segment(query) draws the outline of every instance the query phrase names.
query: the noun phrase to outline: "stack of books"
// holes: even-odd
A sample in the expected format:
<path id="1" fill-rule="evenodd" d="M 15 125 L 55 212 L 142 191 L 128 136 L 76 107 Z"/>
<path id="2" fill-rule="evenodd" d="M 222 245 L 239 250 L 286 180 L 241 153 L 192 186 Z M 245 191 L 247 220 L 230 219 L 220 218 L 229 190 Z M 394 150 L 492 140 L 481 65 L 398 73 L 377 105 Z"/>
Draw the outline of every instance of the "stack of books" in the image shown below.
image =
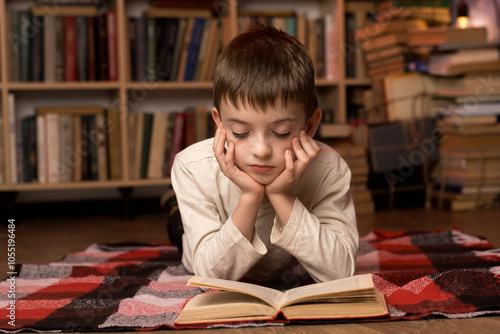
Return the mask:
<path id="1" fill-rule="evenodd" d="M 485 27 L 473 27 L 465 29 L 460 29 L 452 27 L 434 27 L 424 30 L 410 30 L 408 42 L 409 46 L 427 49 L 429 53 L 427 59 L 419 62 L 415 60 L 409 61 L 407 68 L 410 71 L 430 74 L 436 76 L 454 76 L 463 75 L 480 71 L 496 71 L 500 70 L 499 42 L 487 42 L 487 31 Z"/>
<path id="2" fill-rule="evenodd" d="M 408 31 L 411 29 L 423 29 L 427 28 L 427 22 L 421 19 L 395 19 L 388 22 L 381 22 L 375 21 L 368 25 L 363 29 L 357 31 L 356 38 L 361 44 L 367 69 L 367 75 L 372 78 L 379 78 L 391 74 L 399 74 L 405 71 L 407 59 L 412 59 L 421 57 L 417 50 L 410 50 L 408 46 Z"/>
<path id="3" fill-rule="evenodd" d="M 431 202 L 434 207 L 456 211 L 473 210 L 483 208 L 491 208 L 497 202 L 500 191 L 500 101 L 479 102 L 474 105 L 462 103 L 458 101 L 443 109 L 437 124 L 437 128 L 442 134 L 439 153 L 440 153 L 439 164 L 434 174 L 435 183 L 433 189 Z"/>
<path id="4" fill-rule="evenodd" d="M 349 166 L 352 175 L 351 182 L 351 191 L 357 215 L 361 215 L 375 212 L 375 207 L 371 192 L 368 186 L 370 167 L 368 162 L 367 147 L 367 124 L 350 124 L 322 123 L 318 130 L 318 140 L 323 142 L 331 146 L 339 153 Z"/>

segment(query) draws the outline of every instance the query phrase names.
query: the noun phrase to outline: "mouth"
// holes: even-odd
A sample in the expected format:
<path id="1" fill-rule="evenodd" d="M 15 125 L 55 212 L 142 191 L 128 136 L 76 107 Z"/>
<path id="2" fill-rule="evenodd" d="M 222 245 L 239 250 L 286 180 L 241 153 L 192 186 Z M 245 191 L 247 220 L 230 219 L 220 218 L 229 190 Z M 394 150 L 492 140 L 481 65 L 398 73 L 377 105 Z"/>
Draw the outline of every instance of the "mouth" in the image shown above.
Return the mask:
<path id="1" fill-rule="evenodd" d="M 267 173 L 273 170 L 274 168 L 273 166 L 261 165 L 250 165 L 250 167 L 254 172 L 261 173 Z"/>

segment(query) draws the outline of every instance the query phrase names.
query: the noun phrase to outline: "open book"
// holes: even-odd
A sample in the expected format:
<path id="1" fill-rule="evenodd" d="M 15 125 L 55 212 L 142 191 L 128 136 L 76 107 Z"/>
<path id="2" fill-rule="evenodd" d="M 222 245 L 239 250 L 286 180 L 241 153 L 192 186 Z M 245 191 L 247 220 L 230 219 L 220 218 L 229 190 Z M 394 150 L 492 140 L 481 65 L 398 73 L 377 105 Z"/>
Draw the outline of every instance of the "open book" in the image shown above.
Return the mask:
<path id="1" fill-rule="evenodd" d="M 276 318 L 281 312 L 287 320 L 300 319 L 321 319 L 377 317 L 387 315 L 388 312 L 384 297 L 375 287 L 371 274 L 364 274 L 331 281 L 312 284 L 291 289 L 285 292 L 253 284 L 227 280 L 194 276 L 188 281 L 188 285 L 223 290 L 219 292 L 202 294 L 197 295 L 187 303 L 175 323 L 180 325 L 187 324 L 260 320 L 271 320 Z"/>

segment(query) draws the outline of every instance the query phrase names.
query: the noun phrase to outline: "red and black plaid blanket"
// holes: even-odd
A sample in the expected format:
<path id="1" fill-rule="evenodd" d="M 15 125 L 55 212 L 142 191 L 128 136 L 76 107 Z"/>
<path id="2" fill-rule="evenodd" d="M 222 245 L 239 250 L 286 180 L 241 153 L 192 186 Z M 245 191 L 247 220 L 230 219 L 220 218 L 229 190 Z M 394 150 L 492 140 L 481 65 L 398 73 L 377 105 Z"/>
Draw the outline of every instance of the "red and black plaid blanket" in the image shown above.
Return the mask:
<path id="1" fill-rule="evenodd" d="M 176 328 L 174 321 L 188 298 L 203 292 L 197 288 L 186 286 L 186 282 L 190 276 L 181 264 L 175 247 L 165 244 L 139 245 L 135 244 L 105 245 L 93 244 L 82 252 L 67 255 L 60 261 L 46 265 L 18 265 L 14 279 L 3 280 L 0 284 L 0 330 L 5 332 L 22 330 L 71 332 L 79 331 L 144 330 L 163 328 Z M 374 231 L 361 239 L 357 263 L 357 273 L 374 273 L 374 280 L 379 290 L 385 295 L 390 311 L 390 316 L 375 321 L 423 318 L 441 316 L 452 318 L 459 318 L 490 314 L 500 314 L 500 249 L 495 249 L 487 240 L 455 230 L 431 233 L 402 232 L 398 233 Z M 232 324 L 235 326 L 262 326 L 291 324 L 280 322 Z"/>

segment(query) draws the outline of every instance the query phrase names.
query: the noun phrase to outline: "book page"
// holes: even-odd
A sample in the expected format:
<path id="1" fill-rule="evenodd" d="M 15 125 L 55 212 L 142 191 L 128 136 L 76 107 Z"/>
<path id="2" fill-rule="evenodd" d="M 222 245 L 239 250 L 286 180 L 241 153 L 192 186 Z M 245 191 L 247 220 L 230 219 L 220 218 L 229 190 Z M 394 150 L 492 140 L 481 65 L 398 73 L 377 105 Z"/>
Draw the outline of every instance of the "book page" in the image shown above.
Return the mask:
<path id="1" fill-rule="evenodd" d="M 266 302 L 277 310 L 279 310 L 280 303 L 283 297 L 283 293 L 277 290 L 253 284 L 235 281 L 213 278 L 195 276 L 188 280 L 188 285 L 201 287 L 212 288 L 229 291 L 240 292 L 256 297 Z"/>
<path id="2" fill-rule="evenodd" d="M 371 274 L 364 274 L 331 281 L 313 284 L 292 289 L 285 292 L 281 307 L 305 300 L 317 298 L 317 296 L 346 292 L 370 289 L 375 287 L 374 286 Z"/>

